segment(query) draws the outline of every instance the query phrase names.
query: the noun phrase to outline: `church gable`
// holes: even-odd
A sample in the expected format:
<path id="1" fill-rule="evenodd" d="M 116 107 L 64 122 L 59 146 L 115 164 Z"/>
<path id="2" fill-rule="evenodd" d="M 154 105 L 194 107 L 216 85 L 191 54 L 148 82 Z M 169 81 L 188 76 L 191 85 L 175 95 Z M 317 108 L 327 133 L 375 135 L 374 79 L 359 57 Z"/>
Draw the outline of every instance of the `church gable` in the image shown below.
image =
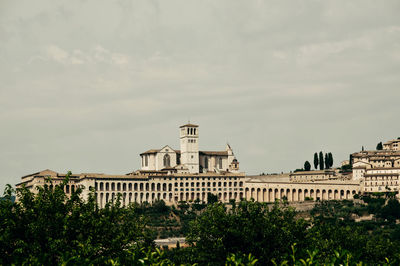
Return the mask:
<path id="1" fill-rule="evenodd" d="M 168 145 L 167 145 L 165 146 L 161 149 L 160 148 L 159 153 L 175 153 L 177 152 Z"/>

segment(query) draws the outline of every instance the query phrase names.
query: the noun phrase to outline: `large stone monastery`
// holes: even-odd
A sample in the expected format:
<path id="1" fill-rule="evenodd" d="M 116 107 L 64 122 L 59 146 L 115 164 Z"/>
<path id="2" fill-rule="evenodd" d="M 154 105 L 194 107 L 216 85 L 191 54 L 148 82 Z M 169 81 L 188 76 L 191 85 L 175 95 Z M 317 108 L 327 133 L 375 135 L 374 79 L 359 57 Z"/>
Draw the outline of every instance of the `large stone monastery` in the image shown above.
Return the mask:
<path id="1" fill-rule="evenodd" d="M 223 203 L 231 200 L 252 199 L 262 202 L 272 202 L 278 199 L 285 199 L 289 201 L 336 200 L 353 199 L 355 194 L 377 192 L 398 191 L 400 186 L 399 178 L 400 168 L 400 140 L 393 140 L 384 144 L 383 150 L 363 151 L 351 154 L 349 163 L 352 167 L 352 172 L 343 172 L 338 169 L 329 169 L 318 171 L 305 171 L 287 174 L 249 176 L 239 170 L 239 164 L 229 144 L 224 151 L 199 151 L 199 126 L 192 124 L 187 124 L 179 127 L 180 141 L 180 150 L 176 150 L 167 145 L 159 149 L 151 149 L 140 154 L 141 169 L 124 175 L 115 175 L 92 173 L 71 174 L 68 184 L 63 188 L 68 196 L 79 187 L 83 188 L 82 196 L 86 199 L 93 190 L 99 206 L 103 207 L 110 202 L 114 202 L 119 194 L 124 205 L 132 203 L 153 202 L 157 200 L 163 200 L 170 205 L 176 204 L 180 201 L 207 201 L 207 193 L 214 193 Z M 43 186 L 46 182 L 52 185 L 57 185 L 65 180 L 66 174 L 58 173 L 51 170 L 46 170 L 24 176 L 17 187 L 25 186 L 35 192 L 38 186 Z"/>

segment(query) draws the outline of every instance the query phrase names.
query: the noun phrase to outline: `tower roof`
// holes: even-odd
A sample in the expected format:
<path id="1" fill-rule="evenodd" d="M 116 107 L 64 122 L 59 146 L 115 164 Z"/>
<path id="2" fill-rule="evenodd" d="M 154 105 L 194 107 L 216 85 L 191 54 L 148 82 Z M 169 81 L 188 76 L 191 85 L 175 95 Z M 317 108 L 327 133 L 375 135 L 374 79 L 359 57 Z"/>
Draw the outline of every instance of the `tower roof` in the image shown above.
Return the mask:
<path id="1" fill-rule="evenodd" d="M 180 128 L 185 127 L 198 127 L 198 125 L 193 124 L 189 123 L 181 126 L 180 127 Z"/>

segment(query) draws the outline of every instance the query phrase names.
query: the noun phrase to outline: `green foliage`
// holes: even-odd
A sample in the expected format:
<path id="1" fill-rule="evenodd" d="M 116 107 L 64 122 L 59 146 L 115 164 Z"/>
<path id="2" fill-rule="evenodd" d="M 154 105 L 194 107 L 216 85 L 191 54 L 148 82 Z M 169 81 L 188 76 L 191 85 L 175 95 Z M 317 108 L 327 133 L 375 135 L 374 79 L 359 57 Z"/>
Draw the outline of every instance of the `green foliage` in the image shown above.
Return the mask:
<path id="1" fill-rule="evenodd" d="M 322 151 L 320 151 L 319 156 L 319 164 L 320 170 L 324 170 L 324 157 Z"/>
<path id="2" fill-rule="evenodd" d="M 329 164 L 328 162 L 329 168 L 332 168 L 334 160 L 333 161 L 333 156 L 331 152 L 329 152 L 328 155 L 328 160 Z"/>
<path id="3" fill-rule="evenodd" d="M 314 169 L 317 170 L 318 168 L 319 161 L 318 156 L 318 154 L 316 153 L 314 153 Z"/>
<path id="4" fill-rule="evenodd" d="M 352 166 L 349 164 L 341 166 L 341 172 L 351 172 L 352 170 Z"/>
<path id="5" fill-rule="evenodd" d="M 311 169 L 311 165 L 309 161 L 306 161 L 304 164 L 304 170 L 306 171 L 310 171 Z"/>
<path id="6" fill-rule="evenodd" d="M 379 142 L 376 147 L 376 150 L 383 150 L 383 146 L 382 142 Z"/>
<path id="7" fill-rule="evenodd" d="M 293 265 L 398 265 L 400 261 L 400 223 L 400 205 L 394 192 L 364 194 L 360 197 L 363 201 L 321 201 L 309 212 L 306 220 L 301 218 L 305 213 L 298 213 L 286 204 L 280 205 L 278 201 L 273 205 L 251 201 L 231 202 L 227 205 L 220 202 L 206 205 L 198 201 L 191 203 L 182 202 L 177 206 L 169 207 L 162 201 L 140 204 L 123 207 L 118 200 L 102 209 L 96 205 L 94 195 L 90 194 L 87 200 L 83 201 L 80 188 L 67 198 L 63 191 L 64 184 L 52 186 L 50 179 L 35 195 L 24 188 L 15 191 L 8 185 L 0 204 L 0 265 L 18 264 L 33 264 L 90 265 L 94 264 L 113 265 Z M 154 237 L 168 237 L 175 234 L 185 236 L 189 246 L 162 250 L 155 247 L 153 241 Z M 364 221 L 356 221 L 359 217 L 368 215 L 372 218 Z M 18 202 L 12 202 L 14 192 L 18 195 Z"/>
<path id="8" fill-rule="evenodd" d="M 114 205 L 108 205 L 100 210 L 95 203 L 94 195 L 89 195 L 88 201 L 83 201 L 80 196 L 82 189 L 77 189 L 68 199 L 63 191 L 64 184 L 53 186 L 49 180 L 49 184 L 39 187 L 36 195 L 24 188 L 14 191 L 9 187 L 5 190 L 6 197 L 10 197 L 16 191 L 19 201 L 15 203 L 6 200 L 0 202 L 0 255 L 0 264 L 58 264 L 65 262 L 76 264 L 86 264 L 90 262 L 97 264 L 102 264 L 112 258 L 117 258 L 123 263 L 131 260 L 131 254 L 144 247 L 153 247 L 153 241 L 146 227 L 147 221 L 141 216 L 136 214 L 132 208 L 122 208 L 118 200 Z"/>
<path id="9" fill-rule="evenodd" d="M 325 169 L 329 169 L 330 164 L 329 163 L 328 154 L 325 153 L 324 161 L 325 163 Z"/>
<path id="10" fill-rule="evenodd" d="M 198 217 L 191 225 L 190 231 L 187 236 L 187 240 L 191 245 L 197 257 L 197 261 L 201 263 L 222 264 L 230 253 L 234 253 L 253 254 L 262 264 L 268 262 L 273 258 L 281 258 L 289 249 L 289 244 L 293 243 L 300 239 L 304 239 L 305 234 L 308 223 L 301 219 L 295 219 L 295 211 L 291 208 L 286 207 L 280 208 L 276 203 L 270 211 L 264 203 L 241 201 L 235 209 L 227 210 L 222 203 L 217 203 L 208 206 L 207 210 Z"/>
<path id="11" fill-rule="evenodd" d="M 258 260 L 253 256 L 251 254 L 247 255 L 242 254 L 238 253 L 240 254 L 231 254 L 227 257 L 225 265 L 228 266 L 251 266 L 256 264 Z"/>
<path id="12" fill-rule="evenodd" d="M 208 192 L 207 195 L 207 203 L 209 204 L 213 204 L 217 202 L 218 202 L 218 196 L 212 193 Z"/>

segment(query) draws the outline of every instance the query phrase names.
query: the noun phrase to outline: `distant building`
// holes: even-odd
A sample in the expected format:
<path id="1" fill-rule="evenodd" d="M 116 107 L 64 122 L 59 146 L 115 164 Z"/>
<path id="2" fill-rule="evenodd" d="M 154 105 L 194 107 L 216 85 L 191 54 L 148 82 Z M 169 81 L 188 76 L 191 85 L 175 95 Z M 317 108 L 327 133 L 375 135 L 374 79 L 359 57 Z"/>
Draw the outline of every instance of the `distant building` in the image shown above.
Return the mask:
<path id="1" fill-rule="evenodd" d="M 121 197 L 122 204 L 127 205 L 132 203 L 153 202 L 157 200 L 164 200 L 168 205 L 176 204 L 180 201 L 206 201 L 208 193 L 216 194 L 222 202 L 237 201 L 241 199 L 253 199 L 263 202 L 272 202 L 276 200 L 285 199 L 289 201 L 322 200 L 335 200 L 352 199 L 355 194 L 364 193 L 398 191 L 400 186 L 400 150 L 398 150 L 397 140 L 385 143 L 384 150 L 362 151 L 351 154 L 349 163 L 352 167 L 352 173 L 341 173 L 339 169 L 328 169 L 320 171 L 305 171 L 288 174 L 267 175 L 259 176 L 247 176 L 239 171 L 239 164 L 229 144 L 224 151 L 199 151 L 199 126 L 192 124 L 187 124 L 180 127 L 180 150 L 176 150 L 167 145 L 160 149 L 152 149 L 140 154 L 141 162 L 141 169 L 124 175 L 113 175 L 97 173 L 90 173 L 72 174 L 63 189 L 68 196 L 79 187 L 83 189 L 82 197 L 87 198 L 93 192 L 99 206 L 103 207 L 108 203 L 114 203 L 117 197 Z M 23 176 L 17 187 L 25 186 L 30 190 L 35 191 L 46 183 L 53 186 L 65 181 L 66 174 L 59 173 L 49 170 L 46 170 Z"/>
<path id="2" fill-rule="evenodd" d="M 235 157 L 232 149 L 229 144 L 226 145 L 226 149 L 222 151 L 199 151 L 199 130 L 198 125 L 191 124 L 187 124 L 180 127 L 180 150 L 176 150 L 167 145 L 160 149 L 151 149 L 140 154 L 141 158 L 141 170 L 146 171 L 154 171 L 169 170 L 178 173 L 192 173 L 190 174 L 213 172 L 232 172 L 237 173 L 239 170 L 239 163 Z"/>
<path id="3" fill-rule="evenodd" d="M 383 144 L 383 149 L 386 150 L 392 150 L 399 151 L 400 149 L 400 138 L 397 138 L 399 139 L 389 141 Z"/>

